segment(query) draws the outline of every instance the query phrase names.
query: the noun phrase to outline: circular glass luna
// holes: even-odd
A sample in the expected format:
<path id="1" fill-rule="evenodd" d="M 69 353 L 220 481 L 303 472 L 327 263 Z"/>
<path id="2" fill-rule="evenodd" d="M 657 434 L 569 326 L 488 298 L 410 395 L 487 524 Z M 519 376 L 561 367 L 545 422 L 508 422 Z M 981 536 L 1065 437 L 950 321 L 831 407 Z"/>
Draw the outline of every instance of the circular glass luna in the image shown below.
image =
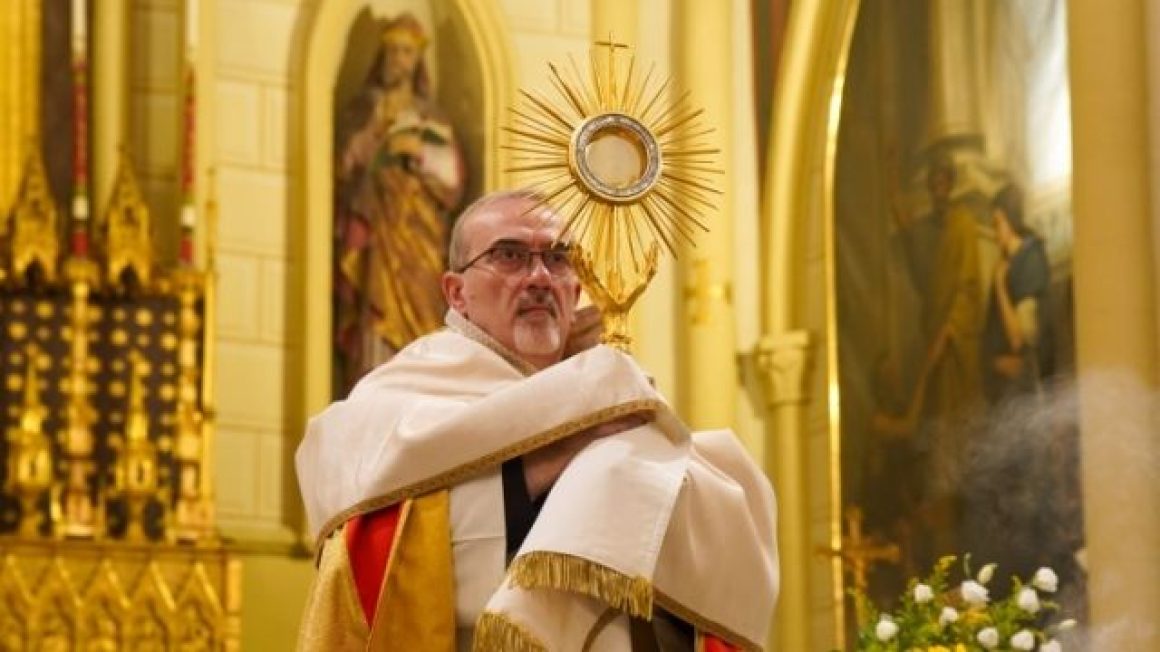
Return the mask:
<path id="1" fill-rule="evenodd" d="M 572 139 L 569 158 L 573 174 L 587 190 L 598 198 L 615 203 L 628 203 L 638 200 L 649 192 L 660 177 L 661 165 L 660 148 L 654 135 L 636 119 L 620 113 L 604 113 L 588 119 L 577 128 Z"/>

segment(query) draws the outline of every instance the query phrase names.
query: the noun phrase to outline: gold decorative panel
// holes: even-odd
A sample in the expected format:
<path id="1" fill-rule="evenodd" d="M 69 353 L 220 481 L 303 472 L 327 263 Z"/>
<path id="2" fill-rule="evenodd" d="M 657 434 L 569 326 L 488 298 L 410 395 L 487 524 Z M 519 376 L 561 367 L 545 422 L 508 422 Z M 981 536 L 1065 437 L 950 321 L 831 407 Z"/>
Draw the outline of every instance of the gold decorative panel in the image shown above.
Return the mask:
<path id="1" fill-rule="evenodd" d="M 41 272 L 51 280 L 55 275 L 60 248 L 60 216 L 51 195 L 43 158 L 38 150 L 31 150 L 26 158 L 22 184 L 10 219 L 8 240 L 11 248 L 11 276 L 21 280 L 32 265 L 39 264 Z"/>
<path id="2" fill-rule="evenodd" d="M 239 650 L 241 564 L 220 548 L 180 548 L 168 546 L 68 541 L 47 545 L 40 541 L 0 540 L 0 649 L 166 650 Z"/>
<path id="3" fill-rule="evenodd" d="M 213 425 L 208 373 L 213 271 L 195 269 L 187 257 L 171 270 L 156 265 L 150 211 L 144 201 L 128 158 L 124 155 L 111 201 L 98 221 L 75 215 L 67 226 L 47 189 L 39 153 L 31 154 L 5 246 L 0 250 L 0 475 L 0 650 L 237 650 L 240 631 L 240 565 L 216 535 L 209 463 Z M 63 233 L 69 233 L 67 253 L 62 249 Z"/>

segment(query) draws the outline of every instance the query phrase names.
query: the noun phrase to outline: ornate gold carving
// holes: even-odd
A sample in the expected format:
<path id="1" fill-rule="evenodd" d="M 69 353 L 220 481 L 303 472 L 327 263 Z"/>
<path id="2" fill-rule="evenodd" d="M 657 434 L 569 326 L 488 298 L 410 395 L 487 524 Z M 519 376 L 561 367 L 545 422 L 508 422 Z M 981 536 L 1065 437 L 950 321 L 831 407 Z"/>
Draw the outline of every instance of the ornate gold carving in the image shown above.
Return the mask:
<path id="1" fill-rule="evenodd" d="M 130 382 L 125 425 L 120 439 L 109 443 L 119 456 L 114 466 L 114 480 L 109 497 L 124 497 L 128 509 L 126 539 L 130 542 L 147 540 L 144 522 L 146 505 L 152 500 L 158 498 L 164 499 L 167 492 L 160 484 L 156 446 L 149 437 L 148 413 L 145 407 L 143 377 L 145 373 L 143 358 L 134 349 L 130 354 Z"/>
<path id="2" fill-rule="evenodd" d="M 628 312 L 657 271 L 659 246 L 653 242 L 647 255 L 640 281 L 630 288 L 622 287 L 623 280 L 620 275 L 606 272 L 597 274 L 597 264 L 587 252 L 577 245 L 574 254 L 576 262 L 575 266 L 581 282 L 593 303 L 600 310 L 607 333 L 601 340 L 605 343 L 627 351 L 631 342 L 628 333 Z M 606 287 L 602 277 L 607 279 Z"/>
<path id="3" fill-rule="evenodd" d="M 805 390 L 805 374 L 812 345 L 810 335 L 806 330 L 786 332 L 775 336 L 765 336 L 760 339 L 754 353 L 765 391 L 767 405 L 774 406 L 789 404 L 804 404 L 807 398 Z"/>
<path id="4" fill-rule="evenodd" d="M 0 382 L 14 398 L 3 411 L 3 432 L 8 441 L 5 493 L 23 506 L 19 522 L 1 524 L 20 536 L 0 532 L 0 649 L 144 649 L 237 650 L 240 633 L 240 567 L 221 550 L 215 533 L 212 491 L 212 415 L 206 395 L 212 389 L 205 361 L 212 358 L 212 272 L 203 273 L 186 264 L 173 273 L 155 269 L 150 238 L 150 217 L 125 156 L 103 219 L 93 223 L 93 259 L 79 251 L 54 268 L 58 255 L 24 244 L 19 262 L 11 256 L 16 223 L 7 223 L 0 280 L 18 263 L 25 278 L 30 267 L 43 267 L 52 292 L 5 283 L 11 292 L 0 300 L 0 337 L 7 339 Z M 120 500 L 127 506 L 125 538 L 107 536 L 106 509 L 114 513 Z M 152 520 L 157 505 L 163 509 L 160 538 Z M 141 281 L 126 294 L 125 272 Z M 51 533 L 44 529 L 46 496 Z M 112 460 L 97 455 L 107 448 L 113 452 Z M 213 265 L 212 236 L 206 261 Z M 176 546 L 177 538 L 197 546 Z M 210 225 L 216 210 L 207 205 Z"/>
<path id="5" fill-rule="evenodd" d="M 35 601 L 32 593 L 17 567 L 17 561 L 12 555 L 5 555 L 0 568 L 0 644 L 4 650 L 19 650 L 24 649 L 26 641 L 30 640 L 28 628 L 28 616 L 32 611 L 32 606 Z"/>
<path id="6" fill-rule="evenodd" d="M 131 598 L 135 608 L 131 614 L 127 629 L 126 641 L 128 649 L 139 650 L 166 650 L 170 648 L 172 634 L 168 625 L 166 616 L 176 610 L 176 605 L 169 587 L 165 581 L 156 562 L 150 561 L 146 566 L 134 591 Z"/>
<path id="7" fill-rule="evenodd" d="M 34 147 L 29 150 L 24 169 L 21 187 L 14 207 L 10 226 L 11 276 L 18 281 L 24 278 L 27 271 L 34 265 L 38 264 L 47 281 L 55 280 L 57 273 L 57 261 L 60 250 L 58 231 L 59 212 L 51 195 L 41 153 L 38 148 Z"/>
<path id="8" fill-rule="evenodd" d="M 89 479 L 96 471 L 92 426 L 96 416 L 90 402 L 89 372 L 99 367 L 99 362 L 88 354 L 90 320 L 88 300 L 91 289 L 97 278 L 97 269 L 89 259 L 73 258 L 66 265 L 66 275 L 70 282 L 72 305 L 70 313 L 72 331 L 81 335 L 70 339 L 70 366 L 68 400 L 66 410 L 66 423 L 63 435 L 62 450 L 66 466 L 65 474 L 61 531 L 66 536 L 89 537 L 97 535 L 97 522 L 92 495 L 89 490 Z"/>
<path id="9" fill-rule="evenodd" d="M 194 650 L 237 651 L 239 643 L 240 590 L 236 560 L 218 547 L 172 548 L 69 540 L 50 548 L 26 540 L 0 539 L 0 650 Z M 48 642 L 60 647 L 44 647 Z"/>
<path id="10" fill-rule="evenodd" d="M 221 632 L 215 631 L 214 622 L 220 622 L 225 614 L 224 608 L 205 571 L 204 566 L 197 565 L 193 570 L 177 598 L 178 611 L 185 615 L 175 631 L 177 647 L 182 650 L 209 652 L 221 648 Z"/>
<path id="11" fill-rule="evenodd" d="M 194 541 L 213 536 L 213 504 L 203 488 L 206 484 L 204 477 L 205 434 L 207 427 L 199 402 L 200 366 L 198 362 L 198 345 L 203 326 L 196 304 L 203 292 L 205 277 L 192 270 L 180 270 L 175 276 L 180 305 L 177 348 L 178 364 L 175 458 L 178 468 L 177 502 L 175 508 L 175 529 L 178 539 Z"/>
<path id="12" fill-rule="evenodd" d="M 7 434 L 8 450 L 6 491 L 19 497 L 21 508 L 19 532 L 22 536 L 34 537 L 38 534 L 41 518 L 38 502 L 52 486 L 54 477 L 53 456 L 50 441 L 44 431 L 44 422 L 49 413 L 40 398 L 40 382 L 37 368 L 40 362 L 40 353 L 35 344 L 29 344 L 27 349 L 23 399 L 18 425 L 9 428 Z"/>
<path id="13" fill-rule="evenodd" d="M 71 575 L 60 558 L 51 560 L 46 570 L 36 586 L 32 613 L 31 650 L 68 650 L 77 633 L 77 616 L 80 605 L 80 599 Z"/>
<path id="14" fill-rule="evenodd" d="M 86 650 L 117 650 L 124 649 L 124 625 L 131 607 L 131 602 L 121 586 L 121 581 L 110 559 L 105 558 L 100 561 L 92 579 L 82 594 L 80 617 L 80 638 L 86 642 Z"/>
<path id="15" fill-rule="evenodd" d="M 143 286 L 147 286 L 153 277 L 154 251 L 152 241 L 152 228 L 150 211 L 144 200 L 129 155 L 122 149 L 118 170 L 108 207 L 103 218 L 97 226 L 96 240 L 105 253 L 105 279 L 111 286 L 122 286 L 123 273 L 130 270 Z"/>

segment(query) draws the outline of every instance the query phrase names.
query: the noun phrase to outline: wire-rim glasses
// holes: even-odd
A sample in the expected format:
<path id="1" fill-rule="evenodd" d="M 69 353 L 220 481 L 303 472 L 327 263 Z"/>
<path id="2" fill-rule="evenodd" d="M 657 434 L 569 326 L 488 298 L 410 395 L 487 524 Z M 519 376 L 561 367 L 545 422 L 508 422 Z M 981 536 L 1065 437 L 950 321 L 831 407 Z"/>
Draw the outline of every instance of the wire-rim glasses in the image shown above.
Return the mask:
<path id="1" fill-rule="evenodd" d="M 486 249 L 458 269 L 456 273 L 462 273 L 484 259 L 488 265 L 497 271 L 506 274 L 513 274 L 531 270 L 533 257 L 538 256 L 549 273 L 555 276 L 563 276 L 573 273 L 571 258 L 571 246 L 562 243 L 544 250 L 534 250 L 523 244 L 508 242 L 501 242 Z"/>

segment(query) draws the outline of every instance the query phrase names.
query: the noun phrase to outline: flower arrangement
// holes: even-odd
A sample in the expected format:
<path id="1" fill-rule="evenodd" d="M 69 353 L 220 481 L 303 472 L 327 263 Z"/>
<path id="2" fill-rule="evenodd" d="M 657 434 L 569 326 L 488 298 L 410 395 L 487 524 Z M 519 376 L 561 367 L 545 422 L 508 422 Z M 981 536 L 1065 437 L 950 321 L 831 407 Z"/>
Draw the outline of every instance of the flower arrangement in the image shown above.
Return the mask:
<path id="1" fill-rule="evenodd" d="M 1075 626 L 1075 621 L 1070 618 L 1050 627 L 1042 626 L 1048 614 L 1060 608 L 1046 597 L 1058 589 L 1058 577 L 1051 568 L 1041 567 L 1027 583 L 1013 576 L 1010 595 L 1001 600 L 992 600 L 987 587 L 994 575 L 996 564 L 987 564 L 972 578 L 968 557 L 964 558 L 963 568 L 965 579 L 955 588 L 949 584 L 949 573 L 957 557 L 948 555 L 936 563 L 929 577 L 922 581 L 911 580 L 898 608 L 892 612 L 879 612 L 865 595 L 855 594 L 861 628 L 857 640 L 857 650 L 864 652 L 976 652 L 998 650 L 1061 652 L 1062 648 L 1054 635 Z"/>

